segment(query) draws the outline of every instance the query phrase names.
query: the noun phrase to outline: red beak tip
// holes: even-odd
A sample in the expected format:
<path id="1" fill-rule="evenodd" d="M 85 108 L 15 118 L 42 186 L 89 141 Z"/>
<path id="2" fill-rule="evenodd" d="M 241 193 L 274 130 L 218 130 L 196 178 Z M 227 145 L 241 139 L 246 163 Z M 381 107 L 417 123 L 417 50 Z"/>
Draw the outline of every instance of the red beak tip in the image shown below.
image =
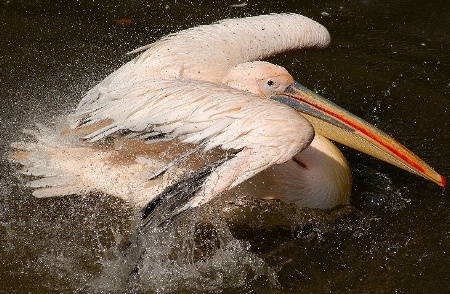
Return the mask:
<path id="1" fill-rule="evenodd" d="M 446 184 L 446 180 L 441 174 L 441 183 L 443 188 L 446 188 L 447 182 Z"/>

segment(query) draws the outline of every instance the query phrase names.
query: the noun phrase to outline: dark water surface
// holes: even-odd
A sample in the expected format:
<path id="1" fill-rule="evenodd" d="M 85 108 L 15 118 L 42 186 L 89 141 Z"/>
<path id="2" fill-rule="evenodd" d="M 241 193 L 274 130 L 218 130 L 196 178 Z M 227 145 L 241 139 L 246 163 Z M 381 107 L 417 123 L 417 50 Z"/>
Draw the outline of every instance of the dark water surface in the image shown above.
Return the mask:
<path id="1" fill-rule="evenodd" d="M 388 132 L 448 178 L 450 174 L 450 1 L 247 1 L 244 7 L 229 7 L 239 1 L 101 1 L 0 1 L 0 147 L 2 151 L 0 162 L 0 293 L 134 292 L 313 293 L 450 293 L 450 193 L 429 182 L 346 148 L 342 148 L 349 161 L 355 179 L 352 206 L 328 212 L 300 210 L 277 203 L 252 203 L 261 208 L 246 212 L 241 206 L 244 216 L 258 221 L 230 221 L 207 226 L 186 227 L 186 232 L 156 232 L 145 241 L 148 251 L 140 277 L 128 281 L 129 273 L 121 271 L 120 263 L 125 261 L 117 254 L 117 239 L 126 235 L 134 217 L 133 210 L 121 201 L 103 196 L 75 196 L 53 199 L 34 199 L 5 157 L 10 143 L 22 139 L 21 128 L 31 128 L 37 122 L 49 124 L 62 114 L 74 108 L 84 92 L 130 58 L 124 53 L 177 30 L 226 18 L 278 12 L 295 12 L 311 17 L 327 27 L 332 35 L 332 46 L 322 51 L 294 52 L 270 60 L 286 67 L 299 81 Z M 218 241 L 220 249 L 205 259 L 180 257 L 184 247 L 172 244 L 167 246 L 180 252 L 168 254 L 166 240 L 199 244 L 202 237 Z M 307 216 L 303 222 L 290 219 L 283 227 L 277 217 L 292 210 L 301 217 L 302 213 Z"/>

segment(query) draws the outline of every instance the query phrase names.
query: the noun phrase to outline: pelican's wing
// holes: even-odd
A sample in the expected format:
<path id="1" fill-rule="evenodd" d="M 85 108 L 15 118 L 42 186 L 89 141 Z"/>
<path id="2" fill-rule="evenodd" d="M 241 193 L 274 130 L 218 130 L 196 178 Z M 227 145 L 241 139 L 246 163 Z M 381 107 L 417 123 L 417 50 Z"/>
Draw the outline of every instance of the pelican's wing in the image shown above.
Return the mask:
<path id="1" fill-rule="evenodd" d="M 108 99 L 108 104 L 92 103 L 91 108 L 75 114 L 83 118 L 78 123 L 85 126 L 101 122 L 103 127 L 85 137 L 92 142 L 100 140 L 118 132 L 130 132 L 144 137 L 149 134 L 153 137 L 157 134 L 167 140 L 177 139 L 183 142 L 200 145 L 205 150 L 219 147 L 225 150 L 241 150 L 234 157 L 217 167 L 206 180 L 202 192 L 192 204 L 193 206 L 206 201 L 223 190 L 236 185 L 272 165 L 285 162 L 309 145 L 314 135 L 314 131 L 309 122 L 292 109 L 273 101 L 228 87 L 207 82 L 175 79 L 150 79 L 132 86 L 113 90 L 103 93 Z"/>
<path id="2" fill-rule="evenodd" d="M 128 85 L 145 80 L 151 77 L 184 78 L 217 82 L 221 82 L 229 69 L 240 63 L 264 59 L 281 52 L 310 47 L 326 47 L 330 41 L 330 36 L 325 27 L 306 17 L 295 14 L 272 14 L 236 19 L 227 19 L 211 25 L 205 25 L 181 31 L 166 37 L 154 43 L 140 48 L 134 51 L 145 50 L 141 55 L 121 67 L 88 92 L 80 102 L 78 108 L 83 109 L 102 97 L 102 92 L 128 84 Z"/>

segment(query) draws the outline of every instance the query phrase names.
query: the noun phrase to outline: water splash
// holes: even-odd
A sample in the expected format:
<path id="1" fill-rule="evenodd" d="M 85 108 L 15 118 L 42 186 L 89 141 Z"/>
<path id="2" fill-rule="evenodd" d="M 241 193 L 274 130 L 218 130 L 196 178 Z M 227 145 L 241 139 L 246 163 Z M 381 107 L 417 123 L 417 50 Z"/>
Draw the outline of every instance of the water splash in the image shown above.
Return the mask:
<path id="1" fill-rule="evenodd" d="M 132 236 L 132 243 L 124 251 L 119 244 L 123 243 L 122 236 L 116 234 L 117 240 L 112 256 L 101 260 L 103 268 L 100 275 L 90 283 L 90 288 L 95 292 L 104 291 L 111 292 L 140 292 L 153 291 L 159 293 L 167 293 L 179 291 L 216 291 L 226 288 L 236 288 L 243 287 L 248 283 L 262 276 L 268 277 L 276 284 L 276 278 L 271 270 L 262 259 L 250 251 L 249 242 L 237 240 L 231 233 L 226 222 L 220 219 L 210 222 L 200 221 L 198 216 L 194 218 L 190 216 L 162 228 L 150 228 L 145 232 L 137 236 Z"/>

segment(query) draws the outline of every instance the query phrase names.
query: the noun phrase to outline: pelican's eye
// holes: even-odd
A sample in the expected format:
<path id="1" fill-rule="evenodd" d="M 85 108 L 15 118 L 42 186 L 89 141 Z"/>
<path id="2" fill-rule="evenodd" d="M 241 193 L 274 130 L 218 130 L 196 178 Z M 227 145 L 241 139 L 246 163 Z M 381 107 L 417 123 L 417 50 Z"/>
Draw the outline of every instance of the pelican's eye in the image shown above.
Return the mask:
<path id="1" fill-rule="evenodd" d="M 271 77 L 269 78 L 263 79 L 258 82 L 261 91 L 263 95 L 268 96 L 269 96 L 275 93 L 279 93 L 285 90 L 285 88 L 289 85 L 285 85 L 281 82 L 279 77 Z"/>

